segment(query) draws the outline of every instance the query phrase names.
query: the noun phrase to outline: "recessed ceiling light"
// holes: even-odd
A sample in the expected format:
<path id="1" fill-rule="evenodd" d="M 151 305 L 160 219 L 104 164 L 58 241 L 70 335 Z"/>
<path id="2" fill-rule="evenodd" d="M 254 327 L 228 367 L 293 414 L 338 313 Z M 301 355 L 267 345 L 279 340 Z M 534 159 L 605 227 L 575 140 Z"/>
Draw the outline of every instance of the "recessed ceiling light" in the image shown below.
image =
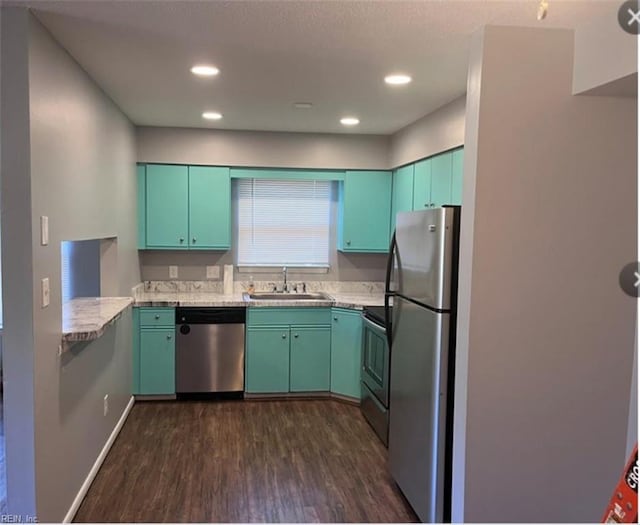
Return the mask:
<path id="1" fill-rule="evenodd" d="M 222 114 L 218 112 L 202 112 L 202 117 L 209 120 L 218 120 L 222 118 Z"/>
<path id="2" fill-rule="evenodd" d="M 340 121 L 342 125 L 349 126 L 354 126 L 358 124 L 360 122 L 358 118 L 354 117 L 342 117 Z"/>
<path id="3" fill-rule="evenodd" d="M 299 109 L 311 109 L 313 106 L 313 104 L 308 102 L 298 102 L 294 103 L 294 108 Z"/>
<path id="4" fill-rule="evenodd" d="M 205 77 L 215 76 L 219 73 L 219 69 L 213 66 L 201 65 L 196 65 L 191 68 L 191 72 L 195 75 Z"/>
<path id="5" fill-rule="evenodd" d="M 385 83 L 392 85 L 404 85 L 409 83 L 413 80 L 409 75 L 401 74 L 393 74 L 385 77 Z"/>

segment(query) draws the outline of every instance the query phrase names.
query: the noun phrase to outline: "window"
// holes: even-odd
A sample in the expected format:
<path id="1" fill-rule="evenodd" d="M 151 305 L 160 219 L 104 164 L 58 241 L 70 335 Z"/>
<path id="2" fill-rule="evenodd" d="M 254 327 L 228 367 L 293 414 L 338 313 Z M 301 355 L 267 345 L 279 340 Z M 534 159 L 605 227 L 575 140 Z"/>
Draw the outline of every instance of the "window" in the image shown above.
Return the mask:
<path id="1" fill-rule="evenodd" d="M 238 266 L 269 266 L 328 267 L 331 206 L 331 181 L 296 180 L 240 179 L 237 182 Z"/>

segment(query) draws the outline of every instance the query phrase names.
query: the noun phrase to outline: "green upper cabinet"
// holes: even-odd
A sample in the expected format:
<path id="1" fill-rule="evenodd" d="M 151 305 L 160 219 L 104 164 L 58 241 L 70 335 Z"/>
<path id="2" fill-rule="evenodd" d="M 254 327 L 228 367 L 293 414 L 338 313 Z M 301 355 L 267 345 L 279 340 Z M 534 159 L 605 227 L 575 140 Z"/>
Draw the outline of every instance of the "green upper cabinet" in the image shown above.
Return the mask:
<path id="1" fill-rule="evenodd" d="M 390 171 L 346 171 L 344 181 L 340 186 L 339 220 L 338 227 L 338 250 L 345 252 L 387 252 L 389 248 L 392 183 L 392 177 Z"/>
<path id="2" fill-rule="evenodd" d="M 429 159 L 425 159 L 414 164 L 414 177 L 413 200 L 413 210 L 421 210 L 431 207 L 431 189 L 432 167 L 432 160 L 430 157 Z"/>
<path id="3" fill-rule="evenodd" d="M 141 223 L 138 227 L 139 248 L 162 249 L 229 249 L 231 245 L 231 189 L 229 168 L 219 167 L 203 167 L 149 164 L 138 166 L 138 176 L 139 192 L 138 198 L 139 216 Z"/>
<path id="4" fill-rule="evenodd" d="M 188 245 L 188 172 L 187 166 L 163 165 L 146 165 L 146 248 L 165 248 L 186 249 Z"/>
<path id="5" fill-rule="evenodd" d="M 431 207 L 440 207 L 446 204 L 451 204 L 452 170 L 452 152 L 446 152 L 432 158 L 431 169 L 431 196 L 430 201 Z"/>
<path id="6" fill-rule="evenodd" d="M 460 148 L 452 152 L 452 179 L 451 204 L 458 205 L 462 205 L 463 172 L 463 163 L 464 149 Z"/>
<path id="7" fill-rule="evenodd" d="M 330 391 L 330 360 L 331 328 L 298 327 L 291 326 L 290 335 L 291 339 L 290 354 L 290 392 L 299 392 Z"/>
<path id="8" fill-rule="evenodd" d="M 361 362 L 362 340 L 362 319 L 359 311 L 347 310 L 333 308 L 332 313 L 331 342 L 331 392 L 340 395 L 360 399 L 361 395 Z"/>
<path id="9" fill-rule="evenodd" d="M 462 186 L 462 170 L 463 148 L 459 148 L 455 150 L 443 153 L 415 163 L 414 167 L 413 210 L 418 210 L 438 207 L 451 204 L 461 204 Z"/>
<path id="10" fill-rule="evenodd" d="M 231 212 L 231 188 L 229 168 L 215 167 L 189 167 L 189 249 L 228 249 L 231 245 L 231 226 L 230 222 Z"/>
<path id="11" fill-rule="evenodd" d="M 138 226 L 137 233 L 137 243 L 138 249 L 144 249 L 146 244 L 145 231 L 145 226 L 146 220 L 145 216 L 146 210 L 146 165 L 137 165 L 136 173 L 137 181 L 137 222 Z"/>
<path id="12" fill-rule="evenodd" d="M 414 164 L 395 169 L 393 175 L 392 200 L 391 233 L 395 230 L 396 214 L 403 211 L 411 211 L 413 207 L 414 179 Z"/>

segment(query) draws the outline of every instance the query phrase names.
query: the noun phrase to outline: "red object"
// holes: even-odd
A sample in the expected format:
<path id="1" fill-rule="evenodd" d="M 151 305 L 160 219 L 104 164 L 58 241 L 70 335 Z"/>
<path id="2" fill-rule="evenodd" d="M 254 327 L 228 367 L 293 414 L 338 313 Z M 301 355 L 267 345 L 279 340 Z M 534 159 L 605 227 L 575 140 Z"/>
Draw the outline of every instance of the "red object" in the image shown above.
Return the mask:
<path id="1" fill-rule="evenodd" d="M 624 469 L 623 474 L 618 483 L 611 498 L 602 520 L 602 523 L 638 523 L 638 485 L 639 481 L 638 460 L 638 450 L 637 443 Z"/>

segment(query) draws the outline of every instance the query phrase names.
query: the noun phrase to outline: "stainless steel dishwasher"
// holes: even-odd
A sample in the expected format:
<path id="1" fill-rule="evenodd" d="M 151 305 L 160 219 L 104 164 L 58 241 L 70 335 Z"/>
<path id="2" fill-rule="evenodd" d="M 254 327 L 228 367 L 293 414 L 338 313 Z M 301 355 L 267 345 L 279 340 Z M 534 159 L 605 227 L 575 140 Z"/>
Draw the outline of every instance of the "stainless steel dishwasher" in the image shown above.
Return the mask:
<path id="1" fill-rule="evenodd" d="M 244 388 L 245 308 L 206 308 L 187 307 L 176 309 L 176 393 L 207 393 L 242 392 Z"/>

